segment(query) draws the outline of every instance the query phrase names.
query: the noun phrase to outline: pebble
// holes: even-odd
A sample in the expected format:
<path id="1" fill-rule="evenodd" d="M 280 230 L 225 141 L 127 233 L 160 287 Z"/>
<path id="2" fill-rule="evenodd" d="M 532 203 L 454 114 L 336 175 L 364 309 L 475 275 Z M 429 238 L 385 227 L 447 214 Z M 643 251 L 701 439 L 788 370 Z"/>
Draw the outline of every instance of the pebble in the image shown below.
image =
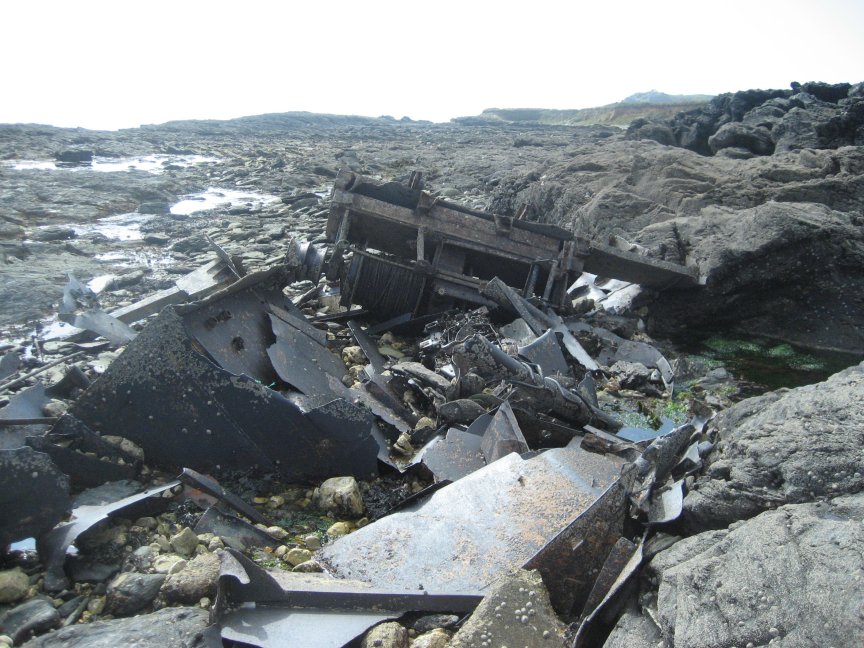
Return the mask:
<path id="1" fill-rule="evenodd" d="M 322 545 L 320 537 L 316 534 L 309 534 L 303 537 L 303 542 L 307 549 L 314 551 L 320 549 Z"/>
<path id="2" fill-rule="evenodd" d="M 179 533 L 171 537 L 170 544 L 173 550 L 178 554 L 182 556 L 191 556 L 195 551 L 199 541 L 198 536 L 187 526 L 182 529 Z"/>
<path id="3" fill-rule="evenodd" d="M 284 555 L 284 560 L 293 566 L 297 566 L 312 559 L 312 554 L 308 549 L 292 548 Z"/>
<path id="4" fill-rule="evenodd" d="M 343 521 L 339 521 L 330 526 L 327 530 L 327 535 L 332 538 L 336 538 L 344 536 L 348 534 L 353 530 L 351 524 Z"/>

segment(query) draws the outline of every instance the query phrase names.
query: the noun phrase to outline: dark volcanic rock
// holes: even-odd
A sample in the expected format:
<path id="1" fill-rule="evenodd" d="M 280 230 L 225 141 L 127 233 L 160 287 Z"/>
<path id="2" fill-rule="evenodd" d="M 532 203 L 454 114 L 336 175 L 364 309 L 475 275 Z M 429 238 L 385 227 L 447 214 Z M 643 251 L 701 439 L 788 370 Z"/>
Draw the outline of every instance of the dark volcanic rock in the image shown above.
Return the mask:
<path id="1" fill-rule="evenodd" d="M 59 152 L 55 155 L 55 159 L 59 162 L 68 163 L 88 163 L 92 162 L 94 154 L 92 150 L 67 150 Z"/>
<path id="2" fill-rule="evenodd" d="M 746 149 L 758 155 L 771 155 L 774 151 L 774 143 L 768 130 L 762 127 L 754 127 L 739 123 L 727 123 L 719 129 L 715 134 L 708 138 L 708 144 L 711 150 L 715 153 L 722 149 L 733 147 Z"/>
<path id="3" fill-rule="evenodd" d="M 689 327 L 732 326 L 756 334 L 782 338 L 805 345 L 859 352 L 864 351 L 864 303 L 859 288 L 864 284 L 864 232 L 856 215 L 830 210 L 823 205 L 770 202 L 752 209 L 737 211 L 706 207 L 699 216 L 676 219 L 644 230 L 638 241 L 650 248 L 660 239 L 667 240 L 672 227 L 688 251 L 688 261 L 699 266 L 705 285 L 699 288 L 667 291 L 652 305 L 649 326 L 653 331 L 680 332 Z"/>
<path id="4" fill-rule="evenodd" d="M 691 529 L 721 528 L 735 521 L 751 517 L 766 509 L 782 504 L 807 502 L 862 491 L 864 485 L 864 363 L 836 374 L 823 383 L 774 392 L 740 402 L 717 416 L 712 424 L 719 433 L 719 439 L 702 477 L 698 478 L 685 499 L 685 521 Z"/>
<path id="5" fill-rule="evenodd" d="M 864 616 L 861 612 L 861 584 L 864 562 L 860 548 L 864 545 L 864 495 L 857 494 L 819 503 L 787 505 L 721 531 L 710 531 L 685 539 L 655 556 L 647 568 L 646 582 L 656 582 L 658 587 L 641 598 L 647 603 L 654 599 L 651 616 L 659 620 L 664 644 L 684 648 L 716 648 L 747 645 L 788 647 L 809 646 L 853 647 L 864 644 Z M 642 625 L 649 634 L 652 630 L 649 623 L 638 624 L 632 616 L 615 628 L 605 647 L 641 645 L 627 642 L 627 633 Z"/>
<path id="6" fill-rule="evenodd" d="M 107 590 L 106 611 L 112 614 L 124 616 L 140 611 L 154 600 L 166 578 L 164 574 L 143 574 L 130 572 L 118 575 L 109 585 Z"/>
<path id="7" fill-rule="evenodd" d="M 23 644 L 28 648 L 117 648 L 121 646 L 134 646 L 138 648 L 191 648 L 195 646 L 202 646 L 201 633 L 208 624 L 209 613 L 202 608 L 164 608 L 149 615 L 70 626 Z"/>
<path id="8" fill-rule="evenodd" d="M 49 599 L 38 597 L 30 600 L 0 615 L 0 634 L 4 634 L 10 637 L 17 643 L 25 639 L 31 635 L 46 631 L 60 624 L 60 616 Z"/>

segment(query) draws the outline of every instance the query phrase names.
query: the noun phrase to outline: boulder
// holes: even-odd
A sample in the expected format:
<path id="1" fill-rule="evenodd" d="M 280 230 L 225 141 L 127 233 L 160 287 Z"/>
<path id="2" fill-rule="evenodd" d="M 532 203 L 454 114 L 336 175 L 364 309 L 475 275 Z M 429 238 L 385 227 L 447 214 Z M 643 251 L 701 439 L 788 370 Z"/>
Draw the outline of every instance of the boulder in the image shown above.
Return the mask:
<path id="1" fill-rule="evenodd" d="M 741 211 L 707 206 L 696 216 L 678 218 L 643 230 L 638 238 L 640 243 L 650 248 L 668 239 L 672 229 L 688 252 L 687 261 L 699 267 L 704 286 L 664 291 L 650 306 L 648 324 L 650 334 L 660 335 L 701 328 L 733 327 L 753 335 L 777 337 L 806 346 L 828 348 L 858 353 L 864 351 L 864 302 L 859 298 L 860 286 L 864 284 L 864 232 L 855 213 L 833 211 L 822 204 L 771 202 Z"/>
<path id="2" fill-rule="evenodd" d="M 44 632 L 59 625 L 61 621 L 60 616 L 49 598 L 37 597 L 19 605 L 3 613 L 0 617 L 0 634 L 8 636 L 17 644 L 30 636 Z"/>
<path id="3" fill-rule="evenodd" d="M 789 390 L 780 390 L 740 402 L 718 415 L 711 424 L 720 436 L 703 475 L 695 481 L 684 501 L 684 520 L 690 529 L 721 528 L 737 520 L 752 517 L 765 510 L 782 504 L 801 503 L 858 492 L 864 489 L 864 362 L 833 375 L 825 382 Z"/>
<path id="4" fill-rule="evenodd" d="M 757 155 L 771 155 L 774 151 L 774 143 L 768 130 L 761 126 L 751 126 L 738 122 L 725 124 L 715 134 L 708 138 L 708 144 L 713 154 L 724 148 L 742 148 L 750 151 Z"/>
<path id="5" fill-rule="evenodd" d="M 803 646 L 858 646 L 864 644 L 864 616 L 861 605 L 861 583 L 864 570 L 864 525 L 864 495 L 856 494 L 816 503 L 786 505 L 720 531 L 710 531 L 685 539 L 656 555 L 647 567 L 647 580 L 657 583 L 656 608 L 650 614 L 659 620 L 665 644 L 681 648 L 716 648 L 732 646 L 775 646 L 779 648 Z M 606 646 L 633 645 L 616 642 L 627 623 L 611 635 Z"/>
<path id="6" fill-rule="evenodd" d="M 192 648 L 200 645 L 200 633 L 209 625 L 209 613 L 205 610 L 197 608 L 173 607 L 160 610 L 151 614 L 124 619 L 118 619 L 70 626 L 33 640 L 24 645 L 28 648 L 116 648 L 120 646 L 134 646 L 138 648 Z"/>
<path id="7" fill-rule="evenodd" d="M 17 602 L 26 596 L 29 588 L 29 578 L 25 572 L 19 567 L 14 569 L 0 571 L 0 604 L 5 604 Z"/>

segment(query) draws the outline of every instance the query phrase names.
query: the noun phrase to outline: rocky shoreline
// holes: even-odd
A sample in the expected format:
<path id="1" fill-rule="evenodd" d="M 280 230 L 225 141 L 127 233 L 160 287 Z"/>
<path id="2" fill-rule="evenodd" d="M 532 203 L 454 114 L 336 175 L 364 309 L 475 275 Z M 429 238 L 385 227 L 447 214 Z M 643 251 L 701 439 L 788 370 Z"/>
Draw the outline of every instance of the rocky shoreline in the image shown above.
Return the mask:
<path id="1" fill-rule="evenodd" d="M 604 367 L 598 394 L 640 418 L 686 417 L 704 406 L 718 412 L 703 432 L 713 446 L 700 471 L 686 478 L 681 518 L 652 528 L 641 572 L 594 640 L 604 646 L 858 646 L 864 637 L 864 562 L 864 477 L 864 326 L 864 89 L 859 85 L 806 84 L 782 91 L 750 91 L 724 96 L 667 122 L 635 122 L 629 129 L 476 123 L 433 124 L 291 113 L 219 122 L 179 122 L 114 132 L 0 125 L 0 344 L 21 360 L 4 382 L 80 348 L 52 335 L 68 272 L 91 285 L 105 310 L 122 307 L 173 285 L 177 278 L 215 259 L 214 242 L 252 273 L 282 263 L 293 239 L 323 243 L 332 184 L 340 168 L 387 180 L 406 181 L 420 168 L 432 193 L 464 206 L 565 226 L 593 240 L 616 242 L 653 258 L 699 266 L 702 286 L 641 293 L 623 311 L 585 315 L 627 339 L 657 343 L 674 361 L 685 398 L 654 397 L 649 378 L 627 391 L 628 367 Z M 0 575 L 0 624 L 9 645 L 205 645 L 225 541 L 217 534 L 192 532 L 199 516 L 183 503 L 155 516 L 117 517 L 78 549 L 120 568 L 100 576 L 96 565 L 81 565 L 83 576 L 55 597 L 45 590 L 44 566 L 33 551 L 7 553 Z M 382 479 L 341 484 L 286 484 L 240 478 L 227 484 L 280 524 L 261 528 L 277 541 L 258 562 L 304 573 L 322 570 L 321 544 L 366 526 L 372 511 L 429 485 L 422 477 L 395 484 Z M 536 633 L 509 637 L 533 646 L 559 645 L 567 630 L 552 610 L 536 572 L 521 572 L 501 581 L 466 623 L 442 615 L 378 625 L 362 645 L 430 647 L 489 645 L 508 600 L 537 611 Z M 817 384 L 742 398 L 754 387 L 704 357 L 679 350 L 671 339 L 693 331 L 764 336 L 781 355 L 789 345 L 846 352 L 850 367 Z M 43 374 L 45 384 L 57 383 L 75 367 L 90 381 L 98 379 L 119 351 L 100 347 Z M 331 326 L 332 341 L 355 378 L 366 360 L 343 327 Z M 418 355 L 418 338 L 390 336 L 378 344 L 409 359 Z M 135 479 L 155 485 L 173 476 L 146 461 L 136 464 Z M 334 299 L 320 292 L 303 304 L 310 315 L 330 312 Z M 89 164 L 70 167 L 54 164 L 64 150 L 93 155 Z M 62 414 L 82 390 L 78 387 L 52 402 L 51 415 Z M 296 283 L 291 294 L 299 300 L 311 284 Z M 518 597 L 528 591 L 540 593 L 529 606 Z M 4 406 L 19 388 L 0 395 Z"/>

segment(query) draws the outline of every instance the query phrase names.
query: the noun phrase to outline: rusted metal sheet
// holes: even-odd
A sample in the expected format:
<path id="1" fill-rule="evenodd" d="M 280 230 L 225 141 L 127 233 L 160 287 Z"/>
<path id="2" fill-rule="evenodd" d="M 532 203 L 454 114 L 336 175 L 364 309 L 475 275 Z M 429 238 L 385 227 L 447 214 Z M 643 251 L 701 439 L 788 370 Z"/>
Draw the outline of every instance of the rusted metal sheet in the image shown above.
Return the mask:
<path id="1" fill-rule="evenodd" d="M 437 437 L 423 448 L 418 455 L 423 464 L 432 474 L 436 482 L 447 481 L 455 481 L 484 467 L 486 463 L 481 448 L 482 436 L 466 431 L 450 428 L 444 437 Z"/>
<path id="2" fill-rule="evenodd" d="M 594 569 L 603 562 L 613 546 L 624 535 L 624 525 L 629 513 L 629 492 L 635 478 L 635 471 L 627 470 L 613 485 L 586 510 L 581 511 L 571 522 L 524 564 L 524 569 L 539 569 L 549 592 L 551 602 L 558 614 L 565 618 L 575 617 L 581 611 L 593 587 L 595 579 Z"/>
<path id="3" fill-rule="evenodd" d="M 471 591 L 483 588 L 501 574 L 526 562 L 582 512 L 588 509 L 610 484 L 602 477 L 583 469 L 572 451 L 563 448 L 546 451 L 530 459 L 511 454 L 437 491 L 426 501 L 396 512 L 326 546 L 322 556 L 339 576 L 365 581 L 377 587 L 390 588 L 408 583 L 439 591 Z"/>
<path id="4" fill-rule="evenodd" d="M 58 470 L 47 454 L 35 451 L 32 447 L 24 446 L 12 449 L 0 449 L 0 548 L 16 541 L 38 536 L 48 531 L 67 514 L 71 507 L 68 477 Z"/>

